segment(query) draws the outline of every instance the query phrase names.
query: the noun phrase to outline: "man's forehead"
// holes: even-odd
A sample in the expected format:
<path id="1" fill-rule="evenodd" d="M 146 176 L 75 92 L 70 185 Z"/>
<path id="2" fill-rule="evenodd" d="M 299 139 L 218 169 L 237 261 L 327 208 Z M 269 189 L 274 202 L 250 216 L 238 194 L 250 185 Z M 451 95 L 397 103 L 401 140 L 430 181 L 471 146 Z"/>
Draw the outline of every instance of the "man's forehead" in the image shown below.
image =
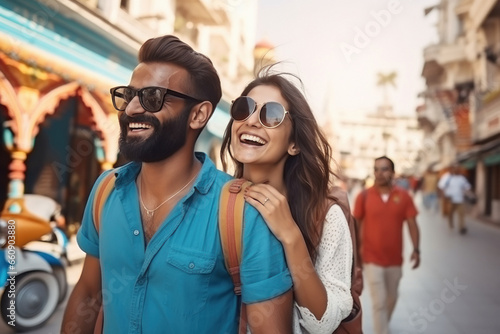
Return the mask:
<path id="1" fill-rule="evenodd" d="M 186 80 L 188 76 L 187 71 L 183 68 L 179 66 L 172 63 L 167 63 L 154 62 L 150 63 L 141 63 L 135 68 L 131 79 L 131 83 L 134 83 L 136 81 L 149 81 L 156 85 L 170 87 L 172 84 L 176 86 L 182 85 Z"/>
<path id="2" fill-rule="evenodd" d="M 375 166 L 381 166 L 379 165 L 386 166 L 390 166 L 390 162 L 386 159 L 379 159 L 381 160 L 376 160 L 375 162 Z"/>

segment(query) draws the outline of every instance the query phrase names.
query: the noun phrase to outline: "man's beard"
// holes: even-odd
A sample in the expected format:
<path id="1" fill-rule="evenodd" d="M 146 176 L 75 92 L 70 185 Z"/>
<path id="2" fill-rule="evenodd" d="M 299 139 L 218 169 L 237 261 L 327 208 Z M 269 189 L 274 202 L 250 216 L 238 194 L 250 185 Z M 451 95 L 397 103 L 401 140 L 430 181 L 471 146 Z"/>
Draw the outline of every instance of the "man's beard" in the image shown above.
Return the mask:
<path id="1" fill-rule="evenodd" d="M 182 111 L 180 115 L 175 118 L 166 120 L 162 125 L 156 117 L 146 113 L 131 117 L 127 116 L 125 112 L 120 115 L 119 119 L 121 131 L 119 141 L 119 148 L 120 152 L 127 160 L 139 162 L 156 162 L 161 161 L 171 156 L 179 150 L 186 143 L 187 123 L 190 113 L 190 108 L 185 107 Z M 129 126 L 131 122 L 148 123 L 152 125 L 153 132 L 148 138 L 127 137 Z"/>

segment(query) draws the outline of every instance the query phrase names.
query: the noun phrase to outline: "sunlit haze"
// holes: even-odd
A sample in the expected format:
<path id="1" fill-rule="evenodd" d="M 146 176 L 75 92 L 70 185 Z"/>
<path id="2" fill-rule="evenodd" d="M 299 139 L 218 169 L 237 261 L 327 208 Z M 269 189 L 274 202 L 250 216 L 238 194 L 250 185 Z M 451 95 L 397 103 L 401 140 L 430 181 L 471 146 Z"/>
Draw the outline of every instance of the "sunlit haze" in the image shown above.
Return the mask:
<path id="1" fill-rule="evenodd" d="M 307 96 L 319 119 L 323 119 L 326 109 L 331 118 L 338 113 L 361 114 L 373 112 L 383 100 L 383 94 L 381 88 L 377 86 L 377 73 L 397 72 L 396 88 L 389 87 L 389 100 L 393 103 L 395 114 L 414 115 L 416 106 L 420 103 L 417 94 L 424 89 L 424 82 L 421 76 L 423 61 L 423 48 L 428 45 L 437 42 L 436 21 L 436 11 L 424 17 L 424 8 L 437 4 L 438 0 L 313 0 L 309 1 L 289 0 L 259 0 L 259 10 L 257 28 L 257 41 L 266 40 L 275 46 L 276 59 L 287 63 L 286 69 L 299 75 L 304 83 Z"/>

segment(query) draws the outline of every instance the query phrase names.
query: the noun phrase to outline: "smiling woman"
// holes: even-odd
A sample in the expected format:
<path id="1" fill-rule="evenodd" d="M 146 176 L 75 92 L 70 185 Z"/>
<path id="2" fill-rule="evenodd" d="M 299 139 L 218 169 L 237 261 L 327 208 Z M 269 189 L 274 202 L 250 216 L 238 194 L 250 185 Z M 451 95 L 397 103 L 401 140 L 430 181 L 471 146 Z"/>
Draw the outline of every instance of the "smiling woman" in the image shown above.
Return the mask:
<path id="1" fill-rule="evenodd" d="M 259 211 L 264 218 L 269 228 L 283 246 L 294 284 L 295 307 L 294 312 L 294 333 L 332 333 L 351 312 L 353 302 L 350 292 L 351 269 L 353 254 L 350 234 L 345 216 L 336 201 L 329 193 L 336 173 L 330 168 L 332 159 L 330 146 L 321 132 L 309 106 L 303 95 L 292 82 L 288 74 L 271 74 L 271 68 L 262 69 L 257 78 L 249 84 L 231 106 L 231 119 L 227 127 L 221 150 L 221 159 L 226 170 L 228 166 L 227 154 L 236 167 L 235 177 L 249 180 L 254 184 L 245 190 L 245 200 Z"/>

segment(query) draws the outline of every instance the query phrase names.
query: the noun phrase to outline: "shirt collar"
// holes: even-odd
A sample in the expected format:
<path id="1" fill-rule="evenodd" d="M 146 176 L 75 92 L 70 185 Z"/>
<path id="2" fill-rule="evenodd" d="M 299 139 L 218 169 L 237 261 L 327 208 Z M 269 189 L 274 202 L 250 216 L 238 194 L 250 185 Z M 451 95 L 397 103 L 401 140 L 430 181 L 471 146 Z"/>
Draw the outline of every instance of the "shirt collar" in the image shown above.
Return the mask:
<path id="1" fill-rule="evenodd" d="M 201 152 L 195 152 L 196 158 L 202 163 L 202 167 L 196 180 L 194 186 L 201 194 L 207 194 L 215 180 L 216 174 L 216 168 L 214 164 L 208 157 L 205 153 Z"/>
<path id="2" fill-rule="evenodd" d="M 214 164 L 204 152 L 195 152 L 195 157 L 202 163 L 202 167 L 196 179 L 194 186 L 201 194 L 207 194 L 214 182 L 216 175 L 216 168 Z M 119 188 L 135 181 L 136 178 L 141 169 L 141 162 L 130 162 L 114 170 L 116 178 L 115 187 Z"/>

